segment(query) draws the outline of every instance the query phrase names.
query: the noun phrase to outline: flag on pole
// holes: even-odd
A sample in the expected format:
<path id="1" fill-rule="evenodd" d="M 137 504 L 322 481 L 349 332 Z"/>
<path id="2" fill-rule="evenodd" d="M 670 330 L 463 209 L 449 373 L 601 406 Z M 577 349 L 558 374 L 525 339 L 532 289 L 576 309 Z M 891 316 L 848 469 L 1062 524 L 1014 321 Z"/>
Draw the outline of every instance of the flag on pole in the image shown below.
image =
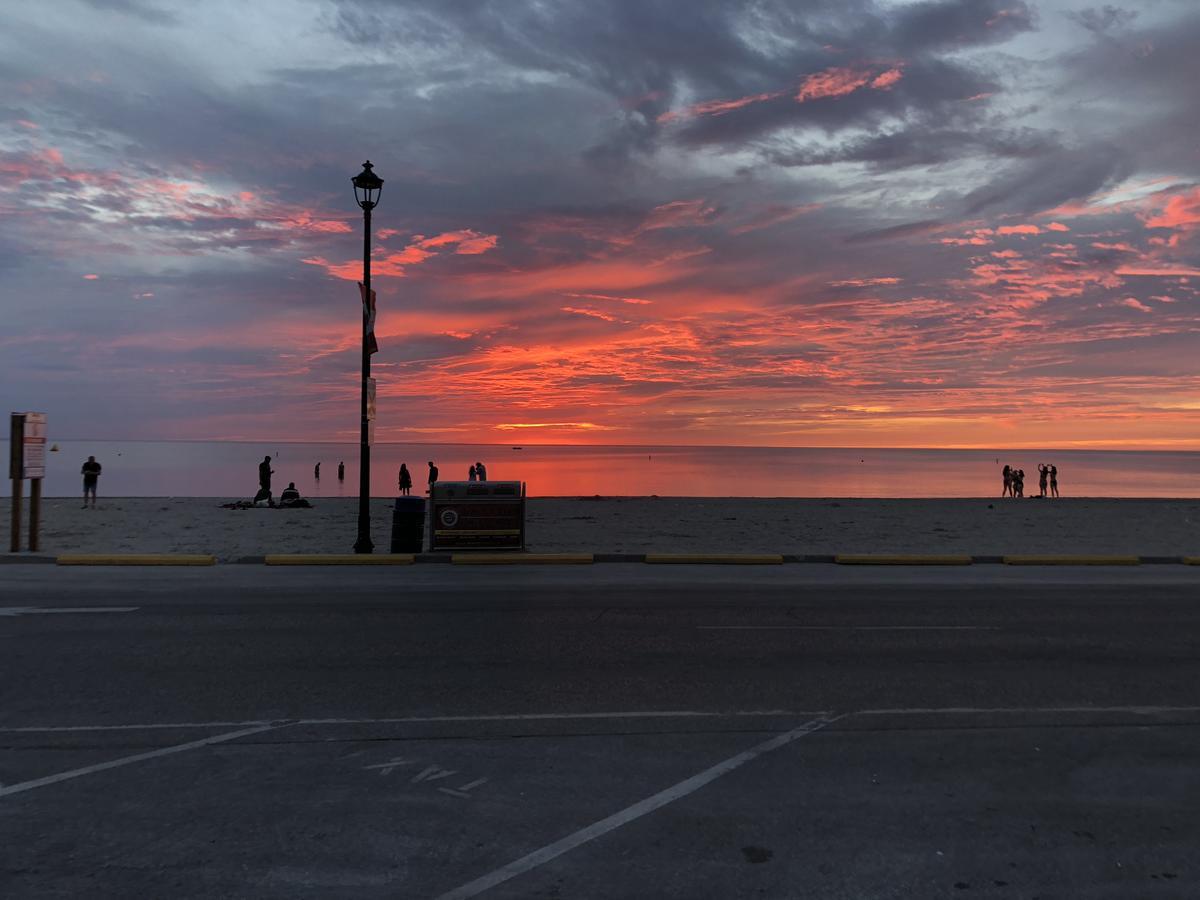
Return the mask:
<path id="1" fill-rule="evenodd" d="M 376 293 L 373 288 L 370 292 L 369 302 L 366 294 L 363 282 L 357 282 L 363 305 L 363 313 L 366 320 L 366 342 L 370 355 L 379 351 L 374 331 L 376 314 Z"/>

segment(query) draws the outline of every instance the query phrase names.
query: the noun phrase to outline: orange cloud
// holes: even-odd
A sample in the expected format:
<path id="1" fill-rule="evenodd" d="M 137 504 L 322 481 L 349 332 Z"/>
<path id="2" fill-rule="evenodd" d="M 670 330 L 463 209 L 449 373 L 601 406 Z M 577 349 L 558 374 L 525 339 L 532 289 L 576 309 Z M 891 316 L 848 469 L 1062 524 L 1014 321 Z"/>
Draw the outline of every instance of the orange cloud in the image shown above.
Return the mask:
<path id="1" fill-rule="evenodd" d="M 783 92 L 772 92 L 770 93 L 760 93 L 729 100 L 713 100 L 696 103 L 679 110 L 673 110 L 664 112 L 657 117 L 657 122 L 664 123 L 683 117 L 705 115 L 722 115 L 749 105 L 781 96 Z"/>
<path id="2" fill-rule="evenodd" d="M 1156 214 L 1148 214 L 1142 219 L 1148 228 L 1160 228 L 1189 229 L 1200 224 L 1200 186 L 1190 191 L 1169 197 L 1166 202 Z"/>
<path id="3" fill-rule="evenodd" d="M 486 235 L 471 229 L 461 229 L 427 237 L 421 234 L 413 235 L 411 243 L 401 250 L 390 252 L 383 248 L 377 249 L 372 260 L 372 276 L 405 277 L 407 268 L 421 263 L 434 256 L 443 248 L 453 247 L 456 254 L 465 255 L 475 255 L 484 253 L 497 247 L 498 235 Z M 334 277 L 345 280 L 358 281 L 362 276 L 362 262 L 356 259 L 340 263 L 333 263 L 320 255 L 302 258 L 301 262 L 321 267 Z"/>
<path id="4" fill-rule="evenodd" d="M 795 95 L 795 101 L 802 103 L 817 99 L 847 95 L 867 86 L 875 89 L 888 90 L 902 79 L 902 66 L 895 66 L 878 73 L 871 68 L 853 67 L 832 67 L 805 77 Z"/>
<path id="5" fill-rule="evenodd" d="M 1033 224 L 1021 224 L 1012 226 L 1001 226 L 995 230 L 998 235 L 1034 235 L 1042 233 L 1042 229 L 1038 226 Z"/>
<path id="6" fill-rule="evenodd" d="M 1165 265 L 1160 267 L 1146 266 L 1137 267 L 1131 266 L 1120 267 L 1116 271 L 1116 275 L 1131 276 L 1168 277 L 1200 277 L 1200 269 L 1186 266 L 1179 266 Z"/>

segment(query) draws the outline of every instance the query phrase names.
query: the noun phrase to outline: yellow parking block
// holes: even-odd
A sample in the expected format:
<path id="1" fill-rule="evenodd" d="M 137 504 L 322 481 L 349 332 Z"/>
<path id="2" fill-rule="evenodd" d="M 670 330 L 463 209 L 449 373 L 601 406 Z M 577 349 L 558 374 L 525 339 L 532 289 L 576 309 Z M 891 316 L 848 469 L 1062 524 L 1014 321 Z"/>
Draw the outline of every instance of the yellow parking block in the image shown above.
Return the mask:
<path id="1" fill-rule="evenodd" d="M 1003 557 L 1004 563 L 1008 565 L 1094 565 L 1098 566 L 1117 565 L 1128 566 L 1141 564 L 1138 556 L 1063 555 L 1017 555 Z"/>
<path id="2" fill-rule="evenodd" d="M 375 566 L 398 565 L 409 565 L 414 563 L 414 554 L 282 554 L 264 556 L 265 565 L 276 566 L 343 565 L 371 565 Z"/>
<path id="3" fill-rule="evenodd" d="M 1182 563 L 1186 565 L 1200 566 L 1200 557 L 1182 557 Z"/>
<path id="4" fill-rule="evenodd" d="M 965 555 L 888 555 L 848 554 L 835 556 L 835 563 L 846 565 L 924 565 L 945 566 L 972 565 L 972 557 Z"/>
<path id="5" fill-rule="evenodd" d="M 210 555 L 173 554 L 78 554 L 56 556 L 57 565 L 74 566 L 215 566 L 216 558 Z"/>
<path id="6" fill-rule="evenodd" d="M 771 554 L 645 554 L 645 562 L 651 564 L 711 564 L 734 565 L 774 565 L 783 563 L 783 555 Z"/>
<path id="7" fill-rule="evenodd" d="M 556 553 L 454 553 L 451 557 L 451 563 L 457 565 L 499 565 L 530 564 L 593 564 L 594 554 Z"/>

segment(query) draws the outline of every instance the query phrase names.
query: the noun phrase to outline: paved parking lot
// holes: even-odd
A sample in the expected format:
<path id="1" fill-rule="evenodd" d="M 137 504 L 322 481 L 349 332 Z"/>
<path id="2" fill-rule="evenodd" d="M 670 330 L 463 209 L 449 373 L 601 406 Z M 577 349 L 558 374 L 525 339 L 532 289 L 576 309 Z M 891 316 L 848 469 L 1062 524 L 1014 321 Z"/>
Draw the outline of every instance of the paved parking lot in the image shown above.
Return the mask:
<path id="1" fill-rule="evenodd" d="M 444 573 L 346 573 L 332 592 L 328 573 L 188 575 L 172 584 L 169 574 L 20 572 L 2 582 L 1 608 L 115 610 L 0 615 L 0 835 L 5 846 L 0 891 L 5 897 L 1108 897 L 1192 897 L 1200 893 L 1199 644 L 1196 584 L 1177 574 L 1054 573 L 1049 580 L 1006 574 L 982 585 L 968 573 L 736 573 L 684 567 L 670 573 Z"/>

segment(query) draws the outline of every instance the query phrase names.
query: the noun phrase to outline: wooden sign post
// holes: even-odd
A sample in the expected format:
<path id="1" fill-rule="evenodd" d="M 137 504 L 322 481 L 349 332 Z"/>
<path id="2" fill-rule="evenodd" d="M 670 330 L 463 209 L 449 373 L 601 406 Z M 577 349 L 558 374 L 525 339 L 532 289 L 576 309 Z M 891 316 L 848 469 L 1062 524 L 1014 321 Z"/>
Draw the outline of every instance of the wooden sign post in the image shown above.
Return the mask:
<path id="1" fill-rule="evenodd" d="M 31 479 L 29 538 L 28 549 L 36 552 L 39 548 L 41 482 L 45 472 L 46 436 L 46 416 L 42 413 L 27 412 L 23 413 L 13 413 L 10 418 L 10 477 L 12 481 L 12 507 L 10 552 L 20 552 L 20 532 L 24 479 Z"/>

